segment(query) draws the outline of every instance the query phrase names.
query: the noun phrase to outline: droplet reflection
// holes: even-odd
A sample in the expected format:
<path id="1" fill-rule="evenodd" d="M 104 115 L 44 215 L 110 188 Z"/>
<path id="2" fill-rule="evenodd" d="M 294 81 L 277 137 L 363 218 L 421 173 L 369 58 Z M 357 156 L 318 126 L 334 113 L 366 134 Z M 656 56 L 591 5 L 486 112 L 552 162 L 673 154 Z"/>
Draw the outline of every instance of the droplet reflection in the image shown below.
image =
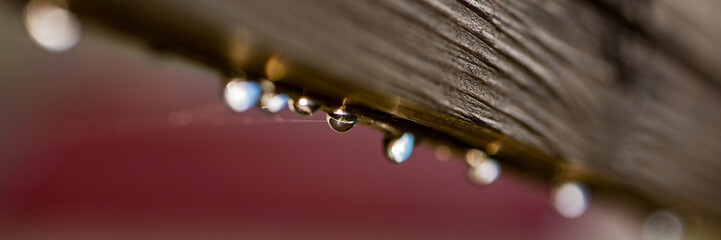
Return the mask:
<path id="1" fill-rule="evenodd" d="M 667 210 L 657 210 L 650 215 L 645 221 L 643 228 L 642 235 L 642 240 L 681 240 L 683 236 L 683 232 L 684 224 L 680 217 L 673 213 Z"/>
<path id="2" fill-rule="evenodd" d="M 385 149 L 386 157 L 392 162 L 398 164 L 402 163 L 408 159 L 412 152 L 414 147 L 414 134 L 407 132 L 396 138 L 386 138 L 385 143 Z"/>
<path id="3" fill-rule="evenodd" d="M 36 0 L 28 3 L 25 8 L 24 14 L 25 24 L 28 31 L 33 40 L 48 51 L 59 52 L 67 50 L 74 46 L 79 41 L 81 32 L 80 27 L 80 23 L 75 15 L 62 6 L 62 2 L 57 1 L 55 2 Z"/>
<path id="4" fill-rule="evenodd" d="M 301 97 L 297 99 L 290 99 L 288 102 L 288 106 L 290 110 L 300 115 L 305 116 L 311 116 L 319 107 L 319 105 L 310 99 L 306 97 Z"/>
<path id="5" fill-rule="evenodd" d="M 327 114 L 327 121 L 332 130 L 340 133 L 344 133 L 348 131 L 356 124 L 357 118 L 351 114 L 347 113 L 344 109 L 340 108 Z"/>
<path id="6" fill-rule="evenodd" d="M 581 216 L 586 210 L 590 202 L 590 195 L 587 189 L 582 184 L 575 182 L 570 182 L 562 185 L 553 192 L 553 201 L 555 208 L 559 214 L 567 218 L 575 218 Z"/>
<path id="7" fill-rule="evenodd" d="M 259 84 L 255 82 L 245 81 L 236 79 L 227 83 L 224 93 L 224 97 L 227 104 L 230 108 L 237 112 L 243 112 L 247 110 L 256 104 L 261 93 L 261 90 Z"/>
<path id="8" fill-rule="evenodd" d="M 264 93 L 260 98 L 260 108 L 264 111 L 270 113 L 277 113 L 281 111 L 285 106 L 289 99 L 288 95 L 280 93 L 281 94 L 271 93 Z"/>
<path id="9" fill-rule="evenodd" d="M 497 179 L 500 174 L 500 164 L 496 160 L 488 158 L 483 161 L 476 167 L 471 167 L 468 172 L 469 178 L 472 182 L 478 185 L 488 185 L 492 183 Z"/>

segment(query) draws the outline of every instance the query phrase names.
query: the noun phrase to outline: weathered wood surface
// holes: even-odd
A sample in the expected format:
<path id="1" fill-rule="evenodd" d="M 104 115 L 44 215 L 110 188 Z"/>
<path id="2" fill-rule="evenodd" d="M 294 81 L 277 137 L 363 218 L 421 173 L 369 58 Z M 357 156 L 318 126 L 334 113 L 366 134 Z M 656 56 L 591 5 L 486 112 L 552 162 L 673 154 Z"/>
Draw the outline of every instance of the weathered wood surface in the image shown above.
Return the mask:
<path id="1" fill-rule="evenodd" d="M 241 68 L 253 74 L 261 72 L 268 55 L 278 53 L 288 64 L 289 74 L 281 81 L 337 105 L 342 98 L 360 114 L 411 127 L 422 127 L 426 136 L 450 139 L 464 145 L 480 147 L 495 139 L 504 142 L 499 158 L 518 169 L 547 180 L 569 177 L 587 180 L 600 191 L 625 192 L 665 206 L 716 217 L 721 216 L 721 118 L 721 68 L 714 66 L 721 63 L 721 31 L 716 14 L 721 10 L 721 4 L 711 0 L 678 1 L 668 0 L 625 1 L 462 0 L 334 1 L 319 0 L 172 1 L 71 0 L 69 6 L 86 21 L 99 23 L 139 38 L 155 47 L 181 53 L 223 71 Z"/>

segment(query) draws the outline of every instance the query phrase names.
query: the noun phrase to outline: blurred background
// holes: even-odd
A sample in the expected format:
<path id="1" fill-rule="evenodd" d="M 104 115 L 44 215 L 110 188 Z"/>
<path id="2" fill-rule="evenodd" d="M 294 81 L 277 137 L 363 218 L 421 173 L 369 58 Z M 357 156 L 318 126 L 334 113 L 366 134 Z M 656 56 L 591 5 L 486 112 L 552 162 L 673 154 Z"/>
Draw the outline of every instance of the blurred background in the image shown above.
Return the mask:
<path id="1" fill-rule="evenodd" d="M 279 115 L 268 115 L 255 110 L 240 114 L 234 113 L 223 104 L 221 75 L 213 70 L 189 63 L 176 56 L 156 53 L 130 40 L 110 34 L 91 24 L 83 25 L 78 44 L 68 51 L 57 53 L 45 50 L 30 38 L 21 12 L 2 3 L 0 7 L 0 197 L 0 239 L 229 239 L 296 239 L 300 238 L 329 239 L 640 239 L 643 220 L 632 208 L 599 198 L 594 198 L 590 210 L 578 219 L 565 219 L 556 213 L 549 202 L 550 187 L 505 170 L 497 182 L 487 187 L 476 187 L 467 180 L 466 168 L 458 155 L 442 162 L 431 146 L 420 146 L 406 163 L 400 165 L 388 164 L 382 153 L 382 133 L 363 126 L 357 126 L 346 134 L 334 133 L 328 126 L 321 112 L 309 118 L 297 116 L 286 109 Z"/>

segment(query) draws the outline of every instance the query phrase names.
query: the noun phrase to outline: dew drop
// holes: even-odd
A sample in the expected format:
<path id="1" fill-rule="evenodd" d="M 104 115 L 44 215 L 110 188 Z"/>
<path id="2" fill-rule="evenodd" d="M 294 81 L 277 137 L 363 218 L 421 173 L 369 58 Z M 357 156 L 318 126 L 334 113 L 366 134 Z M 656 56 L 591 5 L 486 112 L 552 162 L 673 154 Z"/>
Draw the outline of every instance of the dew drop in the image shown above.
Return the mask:
<path id="1" fill-rule="evenodd" d="M 256 104 L 261 93 L 261 90 L 259 84 L 255 82 L 246 81 L 235 79 L 227 83 L 224 93 L 224 98 L 228 106 L 232 109 L 237 112 L 243 112 L 247 110 Z"/>
<path id="2" fill-rule="evenodd" d="M 644 223 L 642 233 L 642 240 L 681 240 L 683 236 L 683 232 L 684 224 L 680 217 L 673 213 L 667 210 L 657 210 L 647 217 Z"/>
<path id="3" fill-rule="evenodd" d="M 450 147 L 449 147 L 445 145 L 440 145 L 436 147 L 434 153 L 437 159 L 443 161 L 447 161 L 451 158 L 452 154 Z"/>
<path id="4" fill-rule="evenodd" d="M 481 185 L 488 185 L 492 183 L 497 179 L 500 174 L 500 169 L 501 171 L 500 165 L 496 160 L 489 158 L 482 161 L 481 163 L 474 167 L 469 168 L 468 174 L 469 178 L 474 184 Z"/>
<path id="5" fill-rule="evenodd" d="M 473 167 L 477 167 L 485 160 L 486 160 L 487 156 L 483 151 L 476 149 L 469 149 L 466 153 L 465 157 L 467 162 L 469 166 Z"/>
<path id="6" fill-rule="evenodd" d="M 385 142 L 385 153 L 387 158 L 392 162 L 398 164 L 402 163 L 408 159 L 412 152 L 414 147 L 414 134 L 407 132 L 396 138 L 386 138 L 384 142 Z"/>
<path id="7" fill-rule="evenodd" d="M 558 213 L 564 217 L 569 218 L 575 218 L 581 216 L 586 210 L 590 202 L 590 194 L 584 185 L 576 182 L 569 182 L 562 185 L 555 190 L 553 194 L 553 200 L 554 206 Z"/>
<path id="8" fill-rule="evenodd" d="M 339 108 L 339 109 L 327 114 L 327 121 L 332 130 L 336 131 L 334 132 L 344 133 L 348 131 L 355 125 L 357 118 L 351 114 L 347 113 L 343 108 Z"/>
<path id="9" fill-rule="evenodd" d="M 486 150 L 489 155 L 494 155 L 498 153 L 501 148 L 501 142 L 499 141 L 493 141 L 486 146 Z"/>
<path id="10" fill-rule="evenodd" d="M 311 116 L 319 107 L 319 105 L 310 99 L 304 96 L 297 99 L 292 99 L 288 100 L 288 106 L 290 110 L 300 115 L 305 116 Z"/>
<path id="11" fill-rule="evenodd" d="M 284 108 L 287 103 L 289 98 L 288 95 L 282 93 L 276 94 L 278 93 L 265 93 L 260 96 L 259 105 L 262 111 L 269 113 L 276 113 L 280 112 Z"/>
<path id="12" fill-rule="evenodd" d="M 80 39 L 81 32 L 80 27 L 80 23 L 75 15 L 66 9 L 60 1 L 55 2 L 39 0 L 35 0 L 28 3 L 25 8 L 24 15 L 25 24 L 28 31 L 33 40 L 39 45 L 49 51 L 55 52 L 59 52 L 67 50 L 73 47 Z"/>
<path id="13" fill-rule="evenodd" d="M 266 93 L 270 93 L 275 92 L 275 88 L 276 90 L 275 84 L 271 81 L 266 79 L 262 79 L 258 81 L 258 83 L 262 92 Z"/>
<path id="14" fill-rule="evenodd" d="M 269 80 L 274 81 L 279 79 L 283 77 L 286 73 L 286 67 L 285 65 L 278 55 L 273 55 L 266 63 L 265 67 L 265 71 L 266 75 Z"/>

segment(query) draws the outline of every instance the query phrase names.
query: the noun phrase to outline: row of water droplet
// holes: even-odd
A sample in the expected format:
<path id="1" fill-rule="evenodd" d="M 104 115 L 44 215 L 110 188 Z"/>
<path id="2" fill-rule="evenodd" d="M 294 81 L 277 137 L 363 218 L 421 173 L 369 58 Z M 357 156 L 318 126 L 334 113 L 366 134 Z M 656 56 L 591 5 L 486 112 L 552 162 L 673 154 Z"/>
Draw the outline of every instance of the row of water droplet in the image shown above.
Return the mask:
<path id="1" fill-rule="evenodd" d="M 291 98 L 285 94 L 275 92 L 274 83 L 268 80 L 261 80 L 257 82 L 245 80 L 241 78 L 233 78 L 225 85 L 224 98 L 228 106 L 236 112 L 244 112 L 257 105 L 262 112 L 277 113 L 286 106 L 294 112 L 303 116 L 310 116 L 321 107 L 313 100 L 305 96 L 301 96 L 297 98 Z M 568 182 L 559 186 L 553 193 L 554 206 L 560 215 L 569 218 L 575 218 L 584 213 L 590 202 L 590 195 L 587 189 L 583 184 L 576 182 Z M 465 159 L 468 166 L 468 177 L 473 184 L 485 186 L 495 182 L 501 173 L 501 166 L 498 161 L 492 158 L 484 151 L 477 149 L 470 149 L 465 152 Z M 409 158 L 415 145 L 415 136 L 408 131 L 398 135 L 384 139 L 384 154 L 392 163 L 401 164 Z M 345 107 L 341 106 L 326 113 L 326 120 L 332 130 L 341 133 L 349 131 L 357 121 L 357 117 L 346 111 Z M 500 147 L 500 143 L 494 142 L 487 147 L 491 154 L 497 153 Z"/>
<path id="2" fill-rule="evenodd" d="M 224 99 L 227 105 L 233 110 L 237 112 L 244 112 L 257 105 L 260 110 L 267 113 L 276 113 L 282 110 L 286 105 L 292 111 L 302 116 L 311 116 L 321 107 L 317 102 L 306 96 L 302 96 L 291 98 L 286 94 L 276 92 L 275 83 L 264 79 L 257 82 L 245 80 L 244 78 L 238 77 L 230 80 L 225 86 L 224 95 Z M 409 158 L 413 150 L 415 143 L 415 137 L 410 131 L 396 135 L 388 135 L 385 140 L 385 154 L 391 162 L 399 164 L 403 162 Z M 353 128 L 357 121 L 357 117 L 347 111 L 346 106 L 340 106 L 326 113 L 326 119 L 328 124 L 333 131 L 340 133 L 344 133 L 349 131 Z"/>
<path id="3" fill-rule="evenodd" d="M 34 0 L 27 4 L 24 11 L 25 24 L 31 38 L 41 47 L 51 52 L 60 52 L 70 49 L 79 41 L 81 34 L 80 23 L 75 15 L 69 11 L 64 1 L 54 1 Z M 292 98 L 288 95 L 277 91 L 274 82 L 267 80 L 249 81 L 241 77 L 230 79 L 225 86 L 224 99 L 229 108 L 237 112 L 246 111 L 257 105 L 261 111 L 269 113 L 278 113 L 286 107 L 301 116 L 312 116 L 321 106 L 306 95 Z M 497 153 L 501 147 L 499 142 L 491 142 L 487 147 L 485 152 L 478 149 L 470 149 L 465 152 L 465 159 L 468 166 L 468 177 L 472 183 L 485 186 L 495 182 L 501 173 L 501 166 L 498 161 L 489 156 Z M 560 215 L 567 218 L 575 218 L 581 216 L 590 205 L 590 192 L 584 184 L 576 181 L 569 181 L 559 185 L 552 193 L 553 206 Z M 644 225 L 644 239 L 676 239 L 681 239 L 683 234 L 683 223 L 680 217 L 667 210 L 658 210 L 648 217 Z M 388 134 L 384 140 L 384 155 L 393 163 L 399 164 L 405 162 L 410 156 L 415 145 L 415 135 L 409 132 L 405 132 L 398 134 Z M 341 106 L 326 113 L 326 120 L 332 130 L 341 133 L 350 131 L 358 120 L 356 116 L 348 112 L 345 106 Z M 451 154 L 450 148 L 442 145 L 436 148 L 436 156 L 442 160 L 447 160 Z M 277 80 L 280 75 L 267 73 L 270 80 Z M 272 68 L 282 70 L 282 64 Z M 280 63 L 272 61 L 276 65 Z"/>
<path id="4" fill-rule="evenodd" d="M 257 83 L 239 78 L 230 80 L 226 85 L 224 98 L 229 107 L 237 112 L 243 112 L 257 105 L 262 112 L 275 113 L 280 111 L 287 105 L 290 110 L 302 116 L 312 116 L 321 106 L 307 96 L 292 98 L 285 94 L 275 92 L 274 83 L 268 80 L 261 80 Z M 486 152 L 473 148 L 466 150 L 464 156 L 468 169 L 468 178 L 474 185 L 486 186 L 495 182 L 501 174 L 501 164 L 495 159 L 491 157 L 500 151 L 502 144 L 498 141 L 493 141 L 486 146 Z M 567 181 L 556 186 L 551 195 L 552 205 L 558 214 L 569 219 L 577 218 L 585 213 L 591 202 L 590 190 L 582 182 L 574 181 Z M 642 230 L 642 239 L 666 239 L 681 240 L 683 233 L 683 223 L 678 216 L 667 210 L 658 210 L 647 217 Z M 405 162 L 410 156 L 415 145 L 415 134 L 408 132 L 393 135 L 387 134 L 384 140 L 384 154 L 392 163 L 399 164 Z M 357 117 L 347 111 L 345 105 L 326 112 L 326 119 L 328 124 L 333 131 L 341 133 L 349 132 L 357 121 Z M 439 145 L 436 149 L 436 156 L 441 160 L 446 160 L 450 158 L 451 152 L 450 148 L 444 145 Z"/>

